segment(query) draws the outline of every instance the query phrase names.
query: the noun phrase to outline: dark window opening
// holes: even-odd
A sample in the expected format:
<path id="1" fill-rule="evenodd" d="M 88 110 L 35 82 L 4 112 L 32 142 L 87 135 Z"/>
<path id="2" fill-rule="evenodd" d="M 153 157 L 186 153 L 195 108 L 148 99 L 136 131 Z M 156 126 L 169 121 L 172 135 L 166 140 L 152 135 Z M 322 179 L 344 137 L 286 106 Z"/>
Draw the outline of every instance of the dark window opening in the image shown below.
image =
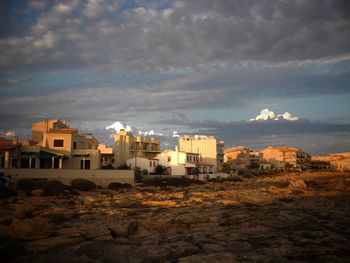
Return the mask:
<path id="1" fill-rule="evenodd" d="M 90 169 L 90 160 L 81 160 L 80 163 L 80 169 Z"/>
<path id="2" fill-rule="evenodd" d="M 62 139 L 55 139 L 54 142 L 54 147 L 63 147 L 64 145 L 64 140 Z"/>

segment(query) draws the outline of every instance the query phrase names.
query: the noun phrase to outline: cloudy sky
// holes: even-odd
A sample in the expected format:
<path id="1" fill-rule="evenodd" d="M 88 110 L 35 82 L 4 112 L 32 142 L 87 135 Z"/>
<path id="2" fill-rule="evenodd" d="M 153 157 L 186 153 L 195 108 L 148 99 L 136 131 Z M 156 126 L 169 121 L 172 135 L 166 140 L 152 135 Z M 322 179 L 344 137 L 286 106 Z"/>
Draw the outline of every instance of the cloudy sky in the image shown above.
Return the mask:
<path id="1" fill-rule="evenodd" d="M 214 135 L 225 142 L 226 147 L 245 145 L 258 149 L 271 145 L 287 145 L 301 147 L 313 154 L 350 150 L 350 1 L 319 0 L 297 1 L 252 0 L 242 1 L 238 0 L 144 1 L 75 0 L 71 1 L 6 0 L 0 2 L 0 132 L 14 131 L 21 137 L 29 136 L 31 122 L 49 118 L 66 117 L 71 125 L 85 132 L 92 132 L 103 142 L 112 145 L 112 129 L 104 129 L 114 123 L 130 127 L 136 132 L 148 132 L 160 136 L 164 147 L 171 147 L 177 139 L 172 134 L 203 134 Z"/>

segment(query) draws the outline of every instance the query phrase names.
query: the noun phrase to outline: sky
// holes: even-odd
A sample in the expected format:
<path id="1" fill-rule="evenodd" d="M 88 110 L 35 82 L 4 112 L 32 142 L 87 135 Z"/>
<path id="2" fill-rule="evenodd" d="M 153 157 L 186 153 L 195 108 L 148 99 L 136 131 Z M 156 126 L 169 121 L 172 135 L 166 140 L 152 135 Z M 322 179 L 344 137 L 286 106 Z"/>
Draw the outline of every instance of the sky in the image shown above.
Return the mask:
<path id="1" fill-rule="evenodd" d="M 0 4 L 0 135 L 16 133 L 20 138 L 30 137 L 31 122 L 54 118 L 67 118 L 71 127 L 78 127 L 80 131 L 92 133 L 101 141 L 112 146 L 114 128 L 128 127 L 134 132 L 160 137 L 163 148 L 172 148 L 176 143 L 177 137 L 186 134 L 214 135 L 218 140 L 224 140 L 226 148 L 238 145 L 244 145 L 256 149 L 261 149 L 269 145 L 283 145 L 300 147 L 312 154 L 323 154 L 350 150 L 350 1 L 324 0 L 301 0 L 295 1 L 255 0 L 190 0 L 168 1 L 136 0 L 132 1 L 86 0 L 54 1 L 25 0 L 3 0 Z"/>

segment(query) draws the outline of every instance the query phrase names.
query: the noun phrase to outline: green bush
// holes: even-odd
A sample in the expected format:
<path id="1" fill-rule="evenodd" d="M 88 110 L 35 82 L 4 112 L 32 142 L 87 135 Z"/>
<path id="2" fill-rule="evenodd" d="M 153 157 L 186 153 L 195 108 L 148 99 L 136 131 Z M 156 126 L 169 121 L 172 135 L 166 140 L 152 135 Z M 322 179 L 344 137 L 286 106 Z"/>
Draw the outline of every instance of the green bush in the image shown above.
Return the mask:
<path id="1" fill-rule="evenodd" d="M 62 182 L 55 180 L 48 180 L 45 185 L 43 190 L 44 190 L 46 195 L 51 196 L 59 195 L 64 193 L 65 186 L 64 185 Z"/>
<path id="2" fill-rule="evenodd" d="M 130 170 L 130 166 L 127 165 L 127 164 L 123 164 L 116 167 L 118 168 L 115 169 L 122 170 Z"/>
<path id="3" fill-rule="evenodd" d="M 17 196 L 17 192 L 14 190 L 6 187 L 2 185 L 0 185 L 0 198 L 8 198 L 13 196 Z"/>
<path id="4" fill-rule="evenodd" d="M 143 176 L 145 176 L 149 175 L 149 173 L 147 169 L 143 169 L 141 172 Z"/>
<path id="5" fill-rule="evenodd" d="M 163 175 L 167 173 L 167 171 L 166 167 L 158 164 L 155 168 L 155 173 L 158 175 Z"/>
<path id="6" fill-rule="evenodd" d="M 140 167 L 135 167 L 134 171 L 134 175 L 135 181 L 139 183 L 143 181 L 143 177 Z"/>
<path id="7" fill-rule="evenodd" d="M 31 191 L 35 189 L 36 187 L 36 181 L 32 179 L 19 179 L 16 184 L 16 188 L 17 190 L 26 191 Z"/>
<path id="8" fill-rule="evenodd" d="M 108 189 L 115 190 L 117 190 L 123 188 L 123 184 L 118 182 L 113 182 L 108 185 Z"/>
<path id="9" fill-rule="evenodd" d="M 95 190 L 96 188 L 96 184 L 93 182 L 89 180 L 85 179 L 74 179 L 71 183 L 71 185 L 72 187 L 81 191 L 88 191 Z"/>

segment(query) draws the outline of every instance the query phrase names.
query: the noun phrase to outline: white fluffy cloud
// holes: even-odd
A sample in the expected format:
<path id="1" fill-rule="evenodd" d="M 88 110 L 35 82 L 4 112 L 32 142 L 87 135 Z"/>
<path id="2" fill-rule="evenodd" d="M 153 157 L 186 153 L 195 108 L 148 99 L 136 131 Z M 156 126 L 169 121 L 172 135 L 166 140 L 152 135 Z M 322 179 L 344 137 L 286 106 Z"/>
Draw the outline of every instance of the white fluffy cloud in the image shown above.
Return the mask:
<path id="1" fill-rule="evenodd" d="M 163 136 L 163 134 L 155 132 L 152 128 L 151 130 L 143 132 L 144 131 L 139 131 L 138 133 L 139 135 L 148 136 Z"/>
<path id="2" fill-rule="evenodd" d="M 110 130 L 108 129 L 113 129 L 116 131 L 114 132 L 119 132 L 120 130 L 124 130 L 128 132 L 131 132 L 132 130 L 131 126 L 128 125 L 124 126 L 121 122 L 117 121 L 112 124 L 106 127 L 105 129 Z"/>
<path id="3" fill-rule="evenodd" d="M 266 108 L 267 109 L 262 109 L 259 115 L 252 119 L 249 120 L 252 121 L 257 121 L 276 120 L 281 120 L 296 121 L 300 119 L 296 116 L 293 116 L 291 113 L 287 112 L 286 112 L 282 114 L 275 114 L 273 111 Z"/>
<path id="4" fill-rule="evenodd" d="M 177 131 L 173 131 L 173 133 L 172 137 L 175 138 L 179 138 L 180 136 Z"/>

